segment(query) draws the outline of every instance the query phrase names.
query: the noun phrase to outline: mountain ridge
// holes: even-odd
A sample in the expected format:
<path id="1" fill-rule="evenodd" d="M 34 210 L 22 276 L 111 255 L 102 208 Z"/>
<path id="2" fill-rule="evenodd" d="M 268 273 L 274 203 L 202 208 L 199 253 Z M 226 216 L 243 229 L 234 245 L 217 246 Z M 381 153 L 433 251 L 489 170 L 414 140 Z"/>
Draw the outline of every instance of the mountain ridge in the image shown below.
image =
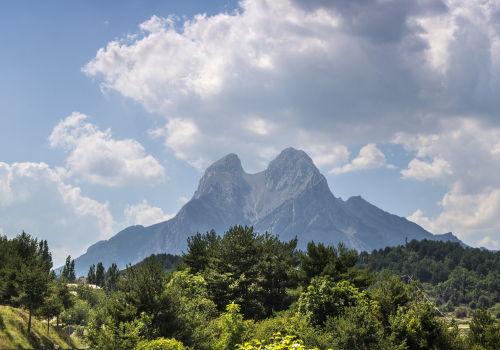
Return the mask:
<path id="1" fill-rule="evenodd" d="M 106 241 L 101 241 L 89 247 L 86 253 L 74 260 L 77 275 L 85 274 L 91 264 L 102 261 L 105 267 L 117 262 L 120 269 L 128 263 L 134 264 L 152 254 L 164 253 L 179 254 L 187 250 L 187 238 L 198 232 L 205 232 L 212 229 L 221 234 L 233 225 L 253 226 L 257 232 L 266 232 L 279 235 L 281 240 L 289 240 L 297 236 L 299 240 L 298 249 L 305 249 L 308 242 L 312 240 L 332 245 L 342 242 L 359 251 L 365 250 L 369 251 L 391 245 L 403 244 L 405 239 L 445 239 L 463 243 L 450 233 L 442 235 L 434 235 L 407 219 L 388 213 L 369 203 L 360 196 L 354 196 L 345 201 L 335 197 L 329 187 L 326 179 L 304 151 L 286 148 L 271 162 L 267 169 L 255 174 L 245 173 L 238 155 L 228 154 L 207 168 L 193 196 L 172 219 L 146 227 L 139 225 L 128 227 Z"/>

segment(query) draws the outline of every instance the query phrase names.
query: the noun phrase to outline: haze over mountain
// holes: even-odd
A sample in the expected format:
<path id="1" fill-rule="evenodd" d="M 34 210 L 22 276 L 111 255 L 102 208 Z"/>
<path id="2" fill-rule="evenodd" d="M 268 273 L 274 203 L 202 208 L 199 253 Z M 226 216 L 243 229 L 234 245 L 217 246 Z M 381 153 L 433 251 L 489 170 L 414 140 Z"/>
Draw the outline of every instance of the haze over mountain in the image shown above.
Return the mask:
<path id="1" fill-rule="evenodd" d="M 75 260 L 77 275 L 85 275 L 90 265 L 102 261 L 106 267 L 116 262 L 121 269 L 128 263 L 135 263 L 152 254 L 163 253 L 179 254 L 187 250 L 187 238 L 198 232 L 205 232 L 213 229 L 220 234 L 235 224 L 253 226 L 259 232 L 268 232 L 279 235 L 281 240 L 289 240 L 297 236 L 299 249 L 304 249 L 309 241 L 321 242 L 331 246 L 342 242 L 359 251 L 366 251 L 405 243 L 405 239 L 423 239 L 460 241 L 450 233 L 442 235 L 434 235 L 407 219 L 385 212 L 358 196 L 350 198 L 346 201 L 335 197 L 329 188 L 325 178 L 305 152 L 288 147 L 261 172 L 252 175 L 245 172 L 237 155 L 229 154 L 207 168 L 192 199 L 185 204 L 173 219 L 147 227 L 138 225 L 126 228 L 107 241 L 100 241 L 88 248 L 87 252 Z"/>

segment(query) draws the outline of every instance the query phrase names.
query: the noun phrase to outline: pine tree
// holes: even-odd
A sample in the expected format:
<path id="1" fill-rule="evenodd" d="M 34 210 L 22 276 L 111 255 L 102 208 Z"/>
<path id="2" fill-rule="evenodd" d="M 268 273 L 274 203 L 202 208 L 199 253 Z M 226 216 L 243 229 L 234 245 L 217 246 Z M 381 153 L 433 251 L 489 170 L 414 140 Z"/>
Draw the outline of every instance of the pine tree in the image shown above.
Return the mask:
<path id="1" fill-rule="evenodd" d="M 105 283 L 105 270 L 101 261 L 97 264 L 96 275 L 95 284 L 100 287 L 103 287 Z"/>
<path id="2" fill-rule="evenodd" d="M 96 280 L 96 269 L 95 264 L 94 264 L 90 266 L 89 271 L 87 277 L 87 282 L 90 284 L 95 284 Z"/>
<path id="3" fill-rule="evenodd" d="M 106 289 L 111 292 L 112 291 L 116 291 L 117 289 L 116 282 L 117 284 L 118 276 L 119 272 L 116 264 L 114 262 L 109 268 L 107 272 L 107 274 Z"/>
<path id="4" fill-rule="evenodd" d="M 68 282 L 72 283 L 74 282 L 76 278 L 75 271 L 75 264 L 74 260 L 72 260 L 70 255 L 68 255 L 65 266 L 64 266 L 61 274 Z"/>
<path id="5" fill-rule="evenodd" d="M 38 257 L 29 260 L 21 265 L 21 268 L 17 275 L 16 288 L 19 294 L 14 300 L 24 306 L 29 310 L 28 333 L 31 331 L 31 320 L 33 311 L 40 307 L 44 304 L 46 298 L 49 293 L 49 284 L 52 278 L 52 274 L 50 274 L 50 268 L 48 263 Z"/>

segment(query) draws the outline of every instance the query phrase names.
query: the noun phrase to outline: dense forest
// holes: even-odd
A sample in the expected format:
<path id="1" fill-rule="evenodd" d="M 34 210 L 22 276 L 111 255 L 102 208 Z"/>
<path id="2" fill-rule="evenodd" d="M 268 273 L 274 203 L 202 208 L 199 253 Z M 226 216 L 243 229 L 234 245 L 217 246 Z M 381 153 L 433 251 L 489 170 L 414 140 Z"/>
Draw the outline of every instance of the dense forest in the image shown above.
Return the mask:
<path id="1" fill-rule="evenodd" d="M 258 234 L 250 227 L 234 226 L 220 236 L 216 232 L 198 233 L 188 239 L 188 250 L 181 258 L 165 254 L 150 257 L 141 263 L 119 271 L 114 264 L 106 272 L 101 263 L 89 267 L 87 281 L 102 288 L 93 287 L 88 283 L 68 284 L 75 281 L 74 263 L 69 256 L 59 277 L 52 272 L 52 261 L 46 240 L 40 242 L 24 233 L 11 240 L 0 237 L 0 302 L 5 305 L 26 308 L 37 317 L 76 326 L 77 332 L 94 349 L 213 349 L 217 350 L 288 349 L 500 349 L 500 330 L 494 315 L 498 299 L 498 254 L 477 249 L 465 249 L 456 244 L 424 241 L 413 241 L 403 246 L 359 254 L 342 244 L 335 247 L 310 242 L 305 252 L 297 251 L 297 239 L 286 242 L 271 234 Z M 467 332 L 460 329 L 457 322 L 439 317 L 432 302 L 447 308 L 464 308 L 469 319 Z"/>
<path id="2" fill-rule="evenodd" d="M 401 276 L 409 276 L 425 284 L 426 292 L 439 308 L 446 312 L 455 312 L 457 317 L 473 314 L 474 310 L 483 306 L 491 308 L 496 317 L 500 319 L 500 253 L 476 248 L 464 248 L 458 243 L 425 240 L 419 241 L 414 240 L 402 246 L 390 247 L 374 251 L 370 254 L 364 252 L 360 254 L 358 264 L 360 268 L 371 268 L 376 271 L 386 270 L 393 274 Z"/>

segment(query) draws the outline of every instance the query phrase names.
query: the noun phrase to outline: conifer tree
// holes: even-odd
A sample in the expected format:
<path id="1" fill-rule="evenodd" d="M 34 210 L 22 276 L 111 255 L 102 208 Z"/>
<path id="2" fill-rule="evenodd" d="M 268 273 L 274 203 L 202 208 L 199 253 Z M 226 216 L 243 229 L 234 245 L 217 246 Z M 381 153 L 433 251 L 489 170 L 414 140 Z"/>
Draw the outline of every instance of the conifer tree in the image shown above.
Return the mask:
<path id="1" fill-rule="evenodd" d="M 96 269 L 95 264 L 92 264 L 89 269 L 89 271 L 87 277 L 87 282 L 90 284 L 95 284 L 96 276 Z"/>
<path id="2" fill-rule="evenodd" d="M 104 287 L 105 281 L 105 270 L 103 265 L 100 261 L 97 265 L 95 281 L 95 284 L 100 287 Z"/>

